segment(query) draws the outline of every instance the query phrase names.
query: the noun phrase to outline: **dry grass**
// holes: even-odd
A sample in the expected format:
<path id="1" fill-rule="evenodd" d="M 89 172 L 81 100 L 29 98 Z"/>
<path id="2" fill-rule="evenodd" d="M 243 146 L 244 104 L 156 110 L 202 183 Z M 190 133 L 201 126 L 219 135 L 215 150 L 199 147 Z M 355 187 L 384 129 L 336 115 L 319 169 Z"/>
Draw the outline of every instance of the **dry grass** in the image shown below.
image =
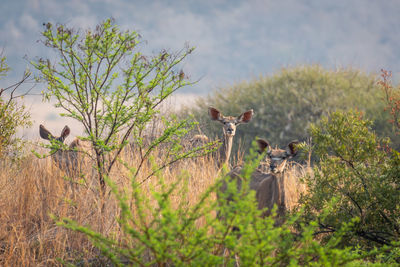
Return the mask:
<path id="1" fill-rule="evenodd" d="M 91 224 L 97 229 L 101 221 L 108 224 L 108 220 L 103 221 L 97 209 L 97 199 L 90 188 L 82 188 L 78 191 L 72 189 L 70 183 L 62 178 L 63 174 L 53 164 L 50 159 L 40 160 L 32 156 L 24 160 L 17 166 L 13 166 L 6 162 L 1 163 L 8 166 L 0 175 L 1 188 L 0 195 L 1 200 L 0 215 L 0 223 L 1 227 L 0 234 L 0 264 L 6 266 L 46 266 L 57 264 L 56 258 L 66 259 L 76 257 L 79 251 L 92 250 L 91 246 L 84 236 L 56 227 L 49 214 L 64 217 L 71 217 L 83 224 Z"/>
<path id="2" fill-rule="evenodd" d="M 312 169 L 309 167 L 303 166 L 295 162 L 291 162 L 287 168 L 285 174 L 283 184 L 284 182 L 285 194 L 285 206 L 290 210 L 292 210 L 298 205 L 298 201 L 301 195 L 307 193 L 307 188 L 305 184 L 300 181 L 300 178 L 312 173 Z"/>
<path id="3" fill-rule="evenodd" d="M 13 164 L 6 160 L 0 161 L 0 231 L 0 266 L 57 266 L 62 265 L 58 259 L 65 261 L 71 261 L 77 259 L 87 259 L 96 257 L 100 254 L 90 243 L 84 235 L 56 226 L 50 215 L 61 217 L 69 217 L 84 225 L 90 225 L 95 230 L 107 234 L 119 235 L 116 219 L 120 215 L 116 202 L 111 195 L 106 204 L 105 211 L 101 214 L 98 193 L 98 183 L 92 178 L 88 177 L 86 185 L 72 185 L 70 181 L 63 179 L 63 173 L 53 163 L 50 158 L 40 159 L 33 156 L 29 156 L 18 164 Z M 166 183 L 170 184 L 176 181 L 177 177 L 184 175 L 188 182 L 188 193 L 185 200 L 177 193 L 172 196 L 172 202 L 175 206 L 183 202 L 190 206 L 197 202 L 202 193 L 213 183 L 218 175 L 213 163 L 209 156 L 195 160 L 185 160 L 161 171 Z M 299 193 L 298 172 L 304 170 L 297 168 L 286 181 L 285 185 L 290 189 L 287 198 L 289 202 L 288 206 L 294 205 Z M 131 174 L 122 164 L 118 164 L 112 172 L 111 177 L 121 189 L 129 187 Z M 141 185 L 143 191 L 147 192 L 150 198 L 150 189 L 157 187 L 157 177 L 153 176 Z M 133 156 L 128 150 L 123 157 L 131 166 L 136 166 L 139 159 Z M 146 161 L 142 174 L 138 179 L 143 179 L 151 170 L 151 164 Z"/>

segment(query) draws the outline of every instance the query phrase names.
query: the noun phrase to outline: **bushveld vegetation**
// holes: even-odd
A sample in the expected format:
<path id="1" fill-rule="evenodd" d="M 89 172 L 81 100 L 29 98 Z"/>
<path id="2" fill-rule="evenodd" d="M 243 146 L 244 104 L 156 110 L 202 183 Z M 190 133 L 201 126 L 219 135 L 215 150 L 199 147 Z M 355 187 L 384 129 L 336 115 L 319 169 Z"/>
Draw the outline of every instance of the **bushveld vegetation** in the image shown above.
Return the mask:
<path id="1" fill-rule="evenodd" d="M 241 188 L 227 174 L 229 167 L 217 168 L 211 152 L 217 149 L 219 141 L 204 142 L 194 147 L 188 144 L 196 128 L 196 120 L 162 111 L 159 106 L 175 91 L 190 84 L 180 64 L 194 49 L 186 47 L 176 54 L 166 50 L 150 57 L 140 53 L 140 39 L 136 32 L 121 32 L 112 20 L 106 20 L 95 29 L 79 32 L 62 25 L 44 24 L 43 43 L 60 57 L 53 63 L 44 58 L 32 63 L 48 86 L 44 93 L 47 99 L 52 98 L 65 116 L 73 117 L 84 126 L 85 134 L 78 140 L 88 143 L 88 150 L 74 150 L 89 163 L 79 166 L 79 172 L 71 174 L 54 164 L 49 154 L 71 148 L 49 136 L 50 145 L 29 144 L 32 151 L 17 159 L 7 156 L 19 147 L 10 148 L 16 129 L 29 121 L 27 115 L 14 125 L 5 120 L 0 121 L 0 128 L 9 130 L 7 142 L 1 142 L 0 167 L 0 264 L 6 266 L 122 266 L 126 265 L 139 266 L 269 266 L 303 265 L 332 266 L 399 265 L 399 207 L 400 155 L 391 139 L 399 132 L 400 99 L 397 88 L 391 85 L 389 72 L 383 72 L 380 83 L 369 76 L 356 71 L 328 72 L 317 66 L 289 69 L 259 82 L 236 85 L 199 102 L 197 111 L 211 104 L 231 115 L 253 107 L 255 114 L 253 120 L 239 130 L 247 141 L 245 151 L 239 150 L 230 165 L 241 164 Z M 253 171 L 263 166 L 261 160 L 265 155 L 256 153 L 255 136 L 268 138 L 271 143 L 286 143 L 290 140 L 311 138 L 312 142 L 302 143 L 298 147 L 307 158 L 308 166 L 290 163 L 284 175 L 285 204 L 289 211 L 277 219 L 277 207 L 273 208 L 271 216 L 262 217 L 266 210 L 257 209 L 256 192 L 249 189 Z M 2 94 L 0 108 L 7 107 L 8 99 Z M 195 117 L 202 123 L 202 116 L 193 111 Z M 343 111 L 350 104 L 356 111 Z M 274 91 L 277 84 L 284 85 L 283 89 Z M 213 140 L 213 132 L 203 129 Z M 21 114 L 30 115 L 21 107 Z"/>
<path id="2" fill-rule="evenodd" d="M 355 110 L 363 113 L 365 117 L 372 121 L 371 129 L 375 131 L 380 137 L 390 137 L 393 148 L 400 149 L 400 137 L 393 129 L 393 125 L 387 122 L 391 119 L 390 111 L 385 109 L 386 105 L 384 98 L 391 102 L 395 105 L 393 97 L 388 97 L 382 89 L 382 85 L 378 84 L 379 76 L 365 73 L 356 69 L 348 68 L 341 68 L 334 70 L 328 70 L 318 65 L 307 65 L 289 68 L 285 68 L 274 74 L 235 84 L 230 87 L 218 89 L 207 97 L 199 98 L 196 105 L 185 111 L 184 114 L 193 114 L 199 123 L 200 128 L 207 136 L 215 136 L 219 134 L 219 130 L 217 126 L 209 121 L 207 115 L 204 111 L 208 106 L 215 106 L 231 114 L 239 114 L 243 108 L 253 108 L 255 113 L 255 121 L 245 126 L 246 130 L 238 132 L 237 138 L 242 140 L 243 146 L 247 147 L 255 137 L 266 138 L 272 143 L 282 146 L 295 139 L 306 140 L 309 136 L 310 125 L 319 121 L 322 116 L 327 116 L 332 112 L 339 109 L 344 111 Z M 392 87 L 391 93 L 397 93 Z"/>
<path id="3" fill-rule="evenodd" d="M 23 141 L 15 136 L 18 127 L 26 127 L 31 125 L 30 115 L 24 105 L 18 102 L 18 99 L 20 99 L 29 92 L 29 90 L 21 95 L 17 90 L 20 85 L 30 80 L 31 73 L 26 71 L 20 81 L 14 84 L 5 86 L 4 88 L 0 88 L 0 157 L 5 156 L 17 158 L 21 154 L 17 153 L 21 148 Z M 5 77 L 10 69 L 7 64 L 5 56 L 0 52 L 0 78 Z"/>

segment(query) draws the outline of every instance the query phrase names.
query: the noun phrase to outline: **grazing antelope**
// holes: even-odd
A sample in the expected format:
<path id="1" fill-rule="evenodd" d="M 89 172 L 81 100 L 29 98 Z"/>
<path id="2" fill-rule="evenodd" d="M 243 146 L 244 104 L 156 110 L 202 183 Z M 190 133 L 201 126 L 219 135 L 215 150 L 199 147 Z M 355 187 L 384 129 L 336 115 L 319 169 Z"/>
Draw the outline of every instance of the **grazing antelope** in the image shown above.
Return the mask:
<path id="1" fill-rule="evenodd" d="M 219 170 L 224 164 L 228 164 L 230 158 L 232 147 L 233 142 L 233 138 L 235 135 L 237 126 L 242 123 L 246 123 L 250 122 L 252 118 L 254 113 L 252 109 L 247 111 L 243 113 L 237 117 L 229 116 L 224 116 L 220 111 L 213 107 L 209 107 L 208 111 L 211 119 L 220 122 L 223 126 L 223 135 L 222 144 L 216 154 L 217 166 Z"/>
<path id="2" fill-rule="evenodd" d="M 284 182 L 285 176 L 285 171 L 287 160 L 293 158 L 297 153 L 296 145 L 300 142 L 296 141 L 290 142 L 284 150 L 278 148 L 272 149 L 268 142 L 262 139 L 258 139 L 257 143 L 262 154 L 266 150 L 266 157 L 263 163 L 267 163 L 269 166 L 269 172 L 264 172 L 258 169 L 257 169 L 252 173 L 249 186 L 251 190 L 256 190 L 256 198 L 258 205 L 258 209 L 267 209 L 263 214 L 263 216 L 269 216 L 274 205 L 277 205 L 278 209 L 277 213 L 278 217 L 283 216 L 286 211 Z M 241 189 L 241 178 L 240 178 L 242 167 L 235 167 L 229 174 L 232 178 L 237 179 L 238 188 Z M 226 185 L 222 190 L 226 190 Z"/>
<path id="3" fill-rule="evenodd" d="M 78 153 L 77 149 L 80 145 L 79 139 L 75 139 L 69 146 L 68 150 L 59 149 L 54 153 L 51 156 L 53 160 L 57 165 L 61 169 L 65 171 L 69 176 L 75 174 L 78 168 Z M 65 139 L 70 133 L 70 129 L 67 125 L 63 129 L 60 136 L 58 137 L 53 136 L 43 125 L 40 124 L 39 131 L 41 138 L 48 140 L 56 140 L 64 144 Z"/>

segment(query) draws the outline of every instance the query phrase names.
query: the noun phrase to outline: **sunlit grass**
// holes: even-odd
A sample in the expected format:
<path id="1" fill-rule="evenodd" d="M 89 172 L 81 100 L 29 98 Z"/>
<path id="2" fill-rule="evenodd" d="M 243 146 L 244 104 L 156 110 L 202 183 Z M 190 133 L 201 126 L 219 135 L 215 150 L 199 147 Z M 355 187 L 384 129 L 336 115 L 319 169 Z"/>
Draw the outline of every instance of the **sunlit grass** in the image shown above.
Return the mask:
<path id="1" fill-rule="evenodd" d="M 56 226 L 52 216 L 60 218 L 67 217 L 72 219 L 83 225 L 90 225 L 92 229 L 100 232 L 105 235 L 113 235 L 117 241 L 122 234 L 118 226 L 117 220 L 120 216 L 117 202 L 112 194 L 107 194 L 106 198 L 105 209 L 101 211 L 98 183 L 86 165 L 85 178 L 76 178 L 71 180 L 64 178 L 64 173 L 53 164 L 51 158 L 39 159 L 32 155 L 17 163 L 12 163 L 5 159 L 1 162 L 0 187 L 0 265 L 7 266 L 42 266 L 61 265 L 61 262 L 71 262 L 77 259 L 95 259 L 100 253 L 88 240 L 85 235 Z M 162 177 L 167 185 L 174 183 L 181 178 L 185 183 L 180 183 L 171 196 L 171 203 L 175 206 L 185 205 L 192 206 L 197 203 L 202 195 L 219 177 L 212 157 L 207 156 L 201 158 L 184 160 L 162 169 L 159 176 L 152 176 L 146 180 L 152 169 L 153 164 L 150 160 L 145 162 L 141 171 L 135 181 L 142 182 L 141 188 L 150 202 L 156 204 L 150 191 L 159 187 L 158 177 Z M 120 190 L 129 192 L 132 177 L 132 173 L 124 165 L 136 167 L 140 159 L 128 148 L 122 155 L 122 160 L 113 168 L 110 177 Z M 293 207 L 302 189 L 299 185 L 298 176 L 303 174 L 303 169 L 298 167 L 288 170 L 285 182 L 287 207 Z M 185 186 L 187 184 L 187 194 L 181 196 L 179 187 Z M 164 151 L 160 150 L 155 153 L 156 158 L 161 158 Z M 236 161 L 241 161 L 242 153 L 238 153 L 235 157 Z M 199 218 L 197 224 L 203 224 L 203 219 Z M 131 211 L 135 214 L 134 204 Z M 214 194 L 211 199 L 216 199 Z"/>

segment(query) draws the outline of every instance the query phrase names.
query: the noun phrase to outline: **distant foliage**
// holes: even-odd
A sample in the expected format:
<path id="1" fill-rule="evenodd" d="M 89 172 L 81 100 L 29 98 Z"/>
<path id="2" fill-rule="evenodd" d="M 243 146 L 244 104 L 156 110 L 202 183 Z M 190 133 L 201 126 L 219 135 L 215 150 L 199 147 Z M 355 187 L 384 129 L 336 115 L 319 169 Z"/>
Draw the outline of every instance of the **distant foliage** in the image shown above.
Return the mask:
<path id="1" fill-rule="evenodd" d="M 309 189 L 309 194 L 305 195 L 302 200 L 306 210 L 306 221 L 318 219 L 320 234 L 335 233 L 339 229 L 341 222 L 359 218 L 359 221 L 349 228 L 343 241 L 347 245 L 357 245 L 361 247 L 369 247 L 379 245 L 390 245 L 394 241 L 398 242 L 400 235 L 400 206 L 400 154 L 396 151 L 389 148 L 388 140 L 379 138 L 371 129 L 372 122 L 363 118 L 360 112 L 334 112 L 329 117 L 325 117 L 317 124 L 311 126 L 311 134 L 314 142 L 313 151 L 320 158 L 318 166 L 314 168 L 313 175 L 305 179 Z M 330 206 L 332 198 L 336 200 L 332 211 L 322 218 L 319 213 Z"/>
<path id="2" fill-rule="evenodd" d="M 318 122 L 322 116 L 338 109 L 346 110 L 354 109 L 364 113 L 366 118 L 370 118 L 373 122 L 373 128 L 379 135 L 392 137 L 395 146 L 400 146 L 400 138 L 396 137 L 390 125 L 388 125 L 389 114 L 385 113 L 382 99 L 384 95 L 377 82 L 377 76 L 367 74 L 355 69 L 349 69 L 327 70 L 318 65 L 312 65 L 283 69 L 272 76 L 263 76 L 251 81 L 235 84 L 231 87 L 223 88 L 216 91 L 209 96 L 198 101 L 196 107 L 184 111 L 193 113 L 195 118 L 199 120 L 203 132 L 212 137 L 220 134 L 220 128 L 209 120 L 207 114 L 207 106 L 213 106 L 225 113 L 234 114 L 240 114 L 241 110 L 250 108 L 254 109 L 255 115 L 253 121 L 237 132 L 237 139 L 243 139 L 247 146 L 257 136 L 268 139 L 272 143 L 283 145 L 294 139 L 305 140 L 308 135 L 308 130 L 311 123 Z"/>
<path id="3" fill-rule="evenodd" d="M 30 115 L 25 106 L 17 102 L 17 99 L 22 97 L 25 94 L 16 94 L 16 91 L 19 86 L 27 80 L 30 75 L 29 73 L 25 73 L 21 81 L 3 88 L 0 85 L 0 158 L 5 155 L 14 157 L 19 156 L 21 150 L 22 140 L 16 137 L 16 134 L 19 127 L 26 127 L 31 126 Z M 6 63 L 6 57 L 0 54 L 0 78 L 6 76 L 9 69 L 8 65 Z"/>

